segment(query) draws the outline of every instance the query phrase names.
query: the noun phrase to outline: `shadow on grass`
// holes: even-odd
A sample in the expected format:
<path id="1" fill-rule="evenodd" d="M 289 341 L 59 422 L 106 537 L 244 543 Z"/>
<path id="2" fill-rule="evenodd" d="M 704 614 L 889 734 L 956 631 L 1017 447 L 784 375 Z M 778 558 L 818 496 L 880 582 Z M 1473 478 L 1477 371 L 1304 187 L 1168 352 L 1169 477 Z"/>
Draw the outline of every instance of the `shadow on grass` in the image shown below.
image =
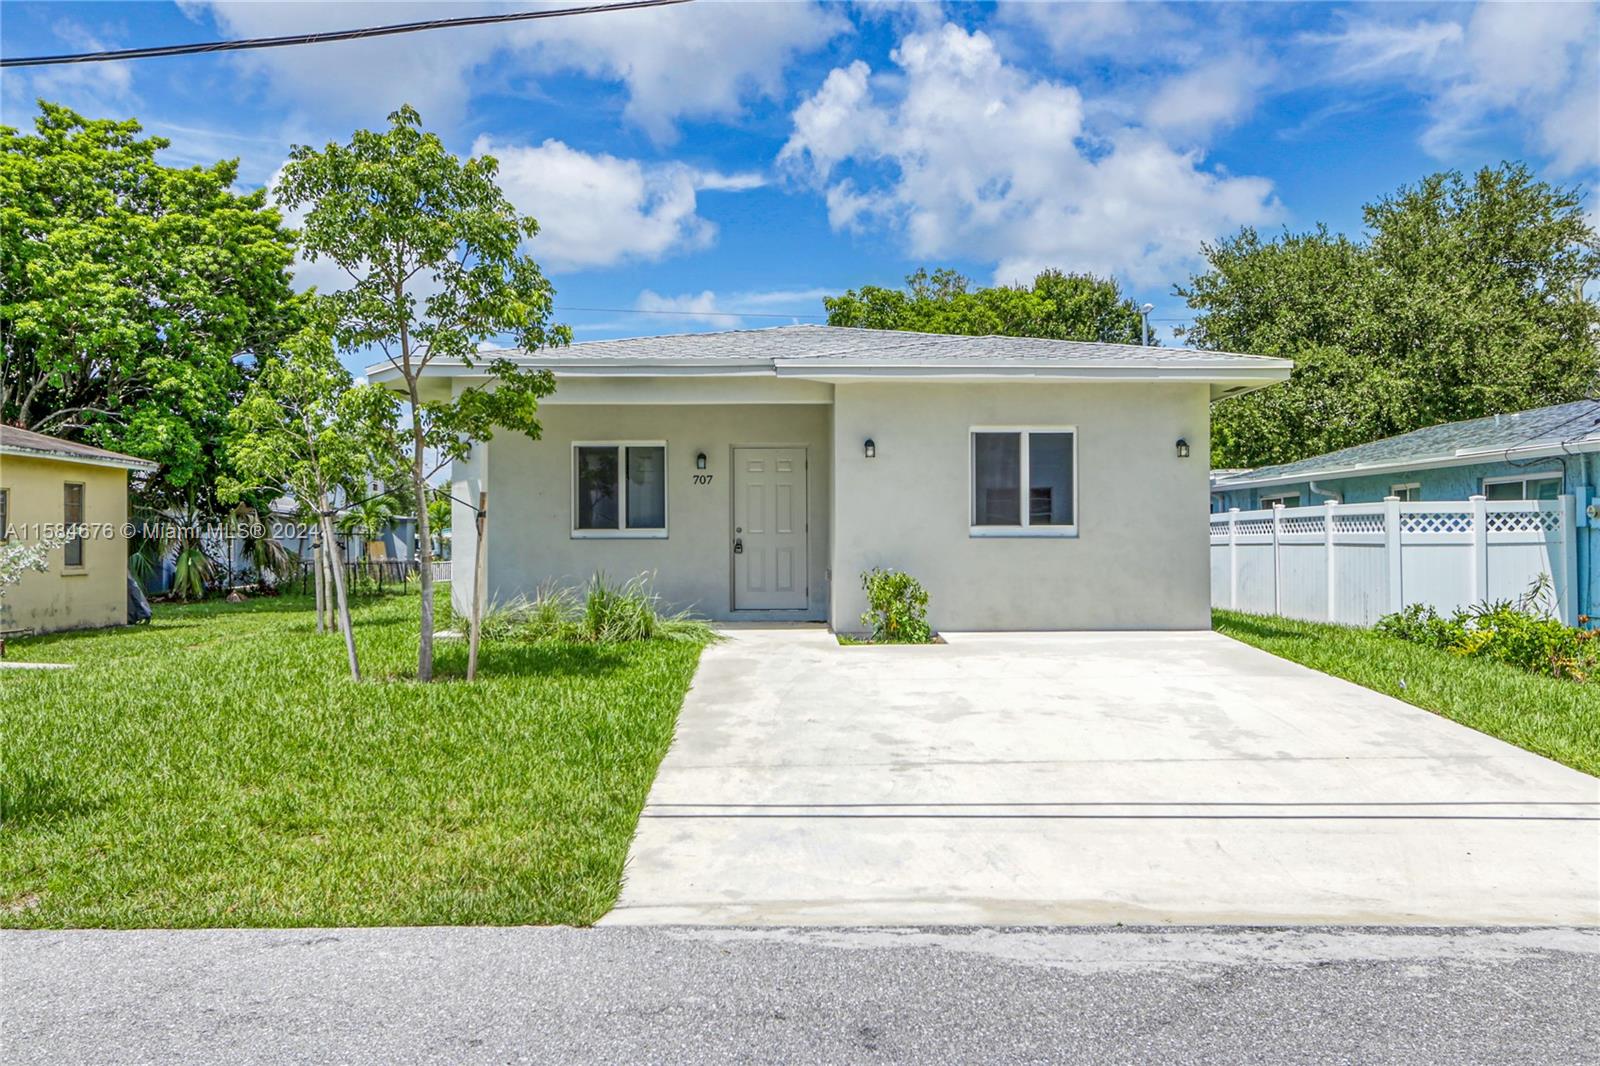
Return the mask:
<path id="1" fill-rule="evenodd" d="M 85 797 L 75 794 L 70 786 L 56 776 L 38 775 L 25 771 L 13 778 L 0 778 L 0 826 L 13 829 L 20 825 L 44 822 L 63 817 L 75 817 L 90 813 L 107 805 L 103 797 Z"/>
<path id="2" fill-rule="evenodd" d="M 1292 620 L 1279 617 L 1220 613 L 1214 616 L 1213 627 L 1226 635 L 1233 633 L 1245 634 L 1263 640 L 1285 640 L 1308 641 L 1318 639 L 1320 634 L 1308 626 L 1297 624 Z"/>
<path id="3" fill-rule="evenodd" d="M 480 647 L 478 674 L 480 679 L 511 677 L 548 678 L 595 678 L 612 674 L 628 666 L 631 658 L 625 646 L 553 642 L 521 643 L 497 642 Z M 468 656 L 465 641 L 452 641 L 435 646 L 435 676 L 442 680 L 464 680 Z"/>

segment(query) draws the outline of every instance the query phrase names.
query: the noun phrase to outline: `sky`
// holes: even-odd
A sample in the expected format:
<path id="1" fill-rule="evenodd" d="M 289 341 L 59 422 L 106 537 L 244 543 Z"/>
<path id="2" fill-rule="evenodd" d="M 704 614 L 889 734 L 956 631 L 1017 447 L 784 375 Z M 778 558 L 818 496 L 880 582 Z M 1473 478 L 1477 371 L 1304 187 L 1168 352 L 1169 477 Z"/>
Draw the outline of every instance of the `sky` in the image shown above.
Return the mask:
<path id="1" fill-rule="evenodd" d="M 282 49 L 8 71 L 0 81 L 4 125 L 29 126 L 40 96 L 96 117 L 134 117 L 172 144 L 161 157 L 175 166 L 238 158 L 241 189 L 269 186 L 293 145 L 343 140 L 408 102 L 456 154 L 495 156 L 506 195 L 542 226 L 528 248 L 556 285 L 558 316 L 582 339 L 823 321 L 822 297 L 866 284 L 897 285 L 916 267 L 955 267 L 982 284 L 1026 281 L 1045 266 L 1114 277 L 1131 297 L 1155 304 L 1153 326 L 1167 344 L 1189 311 L 1174 289 L 1203 267 L 1202 245 L 1251 226 L 1269 232 L 1327 226 L 1358 235 L 1363 204 L 1433 172 L 1523 160 L 1547 181 L 1586 190 L 1588 210 L 1600 221 L 1600 5 L 1591 3 L 1453 4 L 1179 4 L 1112 2 L 1051 4 L 695 3 L 687 5 Z M 0 51 L 19 56 L 339 29 L 545 5 L 533 3 L 4 2 L 0 7 Z M 299 284 L 338 284 L 326 264 L 301 263 Z"/>

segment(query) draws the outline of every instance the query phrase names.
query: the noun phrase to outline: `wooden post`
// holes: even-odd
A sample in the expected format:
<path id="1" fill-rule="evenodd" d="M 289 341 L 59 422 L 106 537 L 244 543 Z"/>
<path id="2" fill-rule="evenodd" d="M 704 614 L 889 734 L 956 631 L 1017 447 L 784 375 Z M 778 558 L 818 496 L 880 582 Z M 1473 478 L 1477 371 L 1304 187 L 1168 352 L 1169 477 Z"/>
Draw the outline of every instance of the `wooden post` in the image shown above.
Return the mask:
<path id="1" fill-rule="evenodd" d="M 480 490 L 476 515 L 476 539 L 469 639 L 469 657 L 467 671 L 467 680 L 474 680 L 476 676 L 481 627 L 486 571 L 484 555 L 485 551 L 487 506 L 487 490 Z"/>
<path id="2" fill-rule="evenodd" d="M 319 635 L 324 633 L 324 605 L 325 599 L 323 549 L 321 542 L 320 530 L 313 540 L 313 548 L 311 561 L 314 581 L 316 618 L 316 631 Z"/>

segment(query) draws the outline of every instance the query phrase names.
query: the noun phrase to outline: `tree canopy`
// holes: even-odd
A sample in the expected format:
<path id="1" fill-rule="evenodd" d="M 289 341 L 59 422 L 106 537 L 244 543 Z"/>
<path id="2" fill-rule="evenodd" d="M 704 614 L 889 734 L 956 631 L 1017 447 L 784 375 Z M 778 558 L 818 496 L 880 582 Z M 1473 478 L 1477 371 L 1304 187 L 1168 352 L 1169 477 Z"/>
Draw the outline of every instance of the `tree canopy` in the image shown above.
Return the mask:
<path id="1" fill-rule="evenodd" d="M 1210 268 L 1177 290 L 1199 314 L 1184 338 L 1198 347 L 1296 359 L 1291 382 L 1214 406 L 1212 465 L 1245 467 L 1284 462 L 1445 422 L 1571 401 L 1591 393 L 1597 384 L 1600 305 L 1581 288 L 1600 273 L 1600 241 L 1584 214 L 1580 193 L 1535 180 L 1525 166 L 1507 163 L 1468 176 L 1439 172 L 1364 207 L 1365 235 L 1355 240 L 1324 228 L 1264 240 L 1251 228 L 1203 249 Z"/>
<path id="2" fill-rule="evenodd" d="M 262 191 L 235 194 L 236 160 L 187 169 L 164 166 L 155 157 L 169 143 L 161 137 L 142 137 L 138 122 L 89 119 L 67 108 L 41 101 L 32 135 L 0 125 L 0 421 L 130 453 L 162 464 L 150 488 L 153 503 L 207 511 L 220 460 L 226 414 L 243 394 L 255 363 L 295 327 L 299 304 L 289 284 L 293 240 Z"/>
<path id="3" fill-rule="evenodd" d="M 974 289 L 970 279 L 952 269 L 918 270 L 906 278 L 906 289 L 892 289 L 869 285 L 824 300 L 829 325 L 953 334 L 1021 336 L 1141 344 L 1142 326 L 1137 304 L 1124 296 L 1114 280 L 1047 269 L 1036 276 L 1031 286 L 998 286 Z"/>
<path id="4" fill-rule="evenodd" d="M 431 679 L 433 613 L 428 453 L 444 462 L 466 456 L 474 441 L 488 441 L 499 428 L 538 438 L 538 400 L 555 389 L 550 372 L 522 367 L 505 358 L 483 360 L 477 349 L 487 339 L 508 335 L 525 351 L 569 343 L 571 329 L 551 322 L 554 291 L 535 261 L 521 252 L 523 242 L 539 231 L 535 219 L 521 215 L 496 184 L 498 164 L 491 156 L 460 160 L 434 134 L 423 131 L 419 113 L 406 105 L 390 115 L 386 131 L 357 130 L 347 144 L 329 143 L 323 149 L 295 146 L 281 176 L 277 196 L 289 207 L 307 207 L 301 239 L 308 257 L 333 261 L 350 277 L 350 285 L 325 296 L 334 317 L 333 336 L 345 350 L 378 349 L 400 377 L 411 411 L 411 490 L 418 528 L 422 604 L 418 678 Z M 469 387 L 444 400 L 422 397 L 421 376 L 436 360 L 467 366 L 487 360 L 492 385 Z"/>

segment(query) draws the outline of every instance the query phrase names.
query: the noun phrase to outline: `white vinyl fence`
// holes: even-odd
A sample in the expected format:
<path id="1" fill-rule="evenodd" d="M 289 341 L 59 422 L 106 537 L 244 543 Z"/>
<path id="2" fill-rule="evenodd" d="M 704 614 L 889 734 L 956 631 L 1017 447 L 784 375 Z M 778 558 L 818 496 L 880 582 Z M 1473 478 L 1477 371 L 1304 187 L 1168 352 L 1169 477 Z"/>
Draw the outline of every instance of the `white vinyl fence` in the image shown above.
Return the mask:
<path id="1" fill-rule="evenodd" d="M 1554 583 L 1558 618 L 1575 625 L 1578 612 L 1576 498 L 1569 495 L 1546 501 L 1489 502 L 1477 495 L 1466 501 L 1403 502 L 1393 497 L 1375 504 L 1327 504 L 1316 506 L 1211 514 L 1210 527 L 1212 606 L 1254 613 L 1365 626 L 1411 603 L 1426 603 L 1445 613 L 1486 600 L 1516 599 L 1543 573 Z"/>

